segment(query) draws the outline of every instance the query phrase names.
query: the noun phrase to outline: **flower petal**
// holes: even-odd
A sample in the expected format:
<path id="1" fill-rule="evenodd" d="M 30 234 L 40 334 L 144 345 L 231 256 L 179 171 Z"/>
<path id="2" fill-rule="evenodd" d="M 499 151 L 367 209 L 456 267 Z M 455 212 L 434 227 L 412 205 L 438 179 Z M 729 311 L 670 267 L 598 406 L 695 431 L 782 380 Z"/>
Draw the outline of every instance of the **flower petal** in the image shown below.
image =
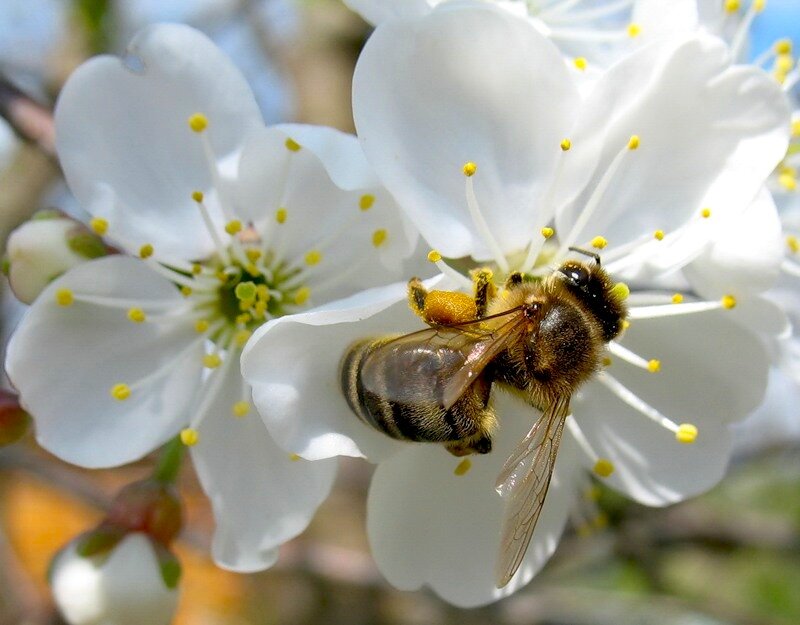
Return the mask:
<path id="1" fill-rule="evenodd" d="M 388 21 L 380 26 L 365 45 L 355 70 L 353 94 L 354 117 L 364 150 L 375 171 L 430 244 L 447 257 L 473 256 L 479 259 L 492 258 L 492 251 L 471 218 L 466 199 L 464 164 L 470 160 L 478 165 L 473 180 L 478 203 L 490 230 L 505 254 L 525 248 L 537 223 L 548 220 L 547 207 L 541 207 L 542 196 L 562 153 L 559 145 L 571 126 L 579 95 L 559 52 L 530 22 L 484 2 L 444 3 L 425 18 Z"/>
<path id="2" fill-rule="evenodd" d="M 308 461 L 291 459 L 290 454 L 276 445 L 270 437 L 264 424 L 254 411 L 242 417 L 235 417 L 232 411 L 234 404 L 249 397 L 237 363 L 233 363 L 226 371 L 219 371 L 225 378 L 219 391 L 203 413 L 195 416 L 203 421 L 198 427 L 199 442 L 191 448 L 192 458 L 202 485 L 212 503 L 216 524 L 212 550 L 213 558 L 220 566 L 240 572 L 258 571 L 272 566 L 278 557 L 278 546 L 299 534 L 306 528 L 317 508 L 328 495 L 336 473 L 337 460 Z"/>
<path id="3" fill-rule="evenodd" d="M 261 125 L 259 111 L 246 81 L 224 54 L 201 33 L 183 25 L 166 24 L 145 28 L 131 43 L 126 60 L 108 56 L 95 57 L 74 72 L 62 91 L 55 113 L 58 153 L 71 189 L 83 206 L 109 222 L 108 235 L 135 253 L 143 243 L 150 243 L 173 258 L 194 259 L 208 254 L 213 246 L 190 194 L 197 189 L 213 197 L 213 182 L 200 137 L 189 129 L 188 118 L 199 111 L 209 119 L 207 133 L 215 159 L 222 168 L 225 160 L 235 158 L 247 131 Z"/>
<path id="4" fill-rule="evenodd" d="M 575 497 L 575 487 L 579 465 L 574 440 L 568 436 L 563 437 L 554 475 L 539 522 L 520 570 L 505 588 L 497 590 L 493 572 L 499 548 L 504 501 L 494 489 L 495 482 L 505 460 L 530 427 L 538 412 L 521 404 L 510 396 L 498 394 L 496 398 L 501 426 L 494 439 L 494 450 L 485 456 L 469 456 L 470 469 L 459 476 L 453 472 L 465 459 L 454 458 L 441 445 L 407 443 L 404 449 L 377 467 L 371 484 L 368 501 L 368 532 L 373 555 L 380 569 L 392 585 L 403 590 L 415 590 L 426 584 L 447 601 L 461 607 L 472 607 L 492 602 L 512 593 L 529 582 L 555 550 Z"/>
<path id="5" fill-rule="evenodd" d="M 344 0 L 345 5 L 359 14 L 372 25 L 377 25 L 384 21 L 395 18 L 417 17 L 429 13 L 433 5 L 443 0 L 404 0 L 400 3 L 396 0 Z"/>
<path id="6" fill-rule="evenodd" d="M 37 440 L 43 447 L 68 462 L 88 467 L 107 467 L 134 461 L 174 436 L 187 417 L 186 413 L 201 380 L 203 346 L 190 321 L 178 314 L 185 303 L 173 285 L 135 259 L 115 255 L 79 265 L 46 288 L 28 312 L 9 343 L 6 365 L 8 374 L 36 423 Z M 135 324 L 127 318 L 128 307 L 137 307 L 154 317 L 159 313 L 175 313 L 172 317 Z M 130 397 L 120 402 L 109 394 L 113 386 L 121 383 L 133 388 Z M 57 294 L 66 288 L 72 292 L 75 302 L 65 307 L 57 305 Z"/>

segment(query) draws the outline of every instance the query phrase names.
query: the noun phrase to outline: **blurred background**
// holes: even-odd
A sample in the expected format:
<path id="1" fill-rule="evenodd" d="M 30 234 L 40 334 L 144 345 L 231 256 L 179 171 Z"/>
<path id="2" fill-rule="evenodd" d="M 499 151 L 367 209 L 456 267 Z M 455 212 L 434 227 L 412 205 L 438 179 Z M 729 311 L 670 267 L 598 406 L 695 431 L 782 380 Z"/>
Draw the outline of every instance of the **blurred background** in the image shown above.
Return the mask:
<path id="1" fill-rule="evenodd" d="M 304 536 L 285 546 L 277 566 L 261 574 L 241 575 L 219 570 L 208 557 L 212 520 L 209 505 L 188 465 L 179 479 L 188 519 L 176 550 L 184 566 L 177 625 L 366 624 L 457 624 L 647 625 L 796 625 L 800 618 L 800 408 L 782 405 L 779 392 L 768 420 L 739 430 L 739 450 L 726 480 L 708 495 L 663 510 L 640 507 L 595 484 L 587 493 L 586 508 L 545 569 L 526 589 L 490 607 L 466 611 L 449 606 L 427 591 L 408 593 L 392 590 L 375 568 L 366 542 L 364 501 L 371 469 L 364 461 L 344 460 L 336 488 Z M 66 77 L 84 58 L 100 52 L 120 52 L 133 32 L 152 21 L 184 21 L 207 32 L 242 68 L 257 94 L 267 122 L 294 121 L 328 125 L 351 132 L 350 85 L 354 63 L 370 27 L 335 0 L 0 0 L 0 113 L 10 124 L 0 123 L 0 240 L 38 209 L 52 207 L 81 215 L 61 183 L 48 111 Z M 0 448 L 0 625 L 54 625 L 62 623 L 53 606 L 45 576 L 51 558 L 60 547 L 101 520 L 115 492 L 132 481 L 149 476 L 152 459 L 116 470 L 87 471 L 65 464 L 39 449 L 30 433 L 15 444 Z M 3 345 L 24 309 L 3 285 L 1 317 Z"/>

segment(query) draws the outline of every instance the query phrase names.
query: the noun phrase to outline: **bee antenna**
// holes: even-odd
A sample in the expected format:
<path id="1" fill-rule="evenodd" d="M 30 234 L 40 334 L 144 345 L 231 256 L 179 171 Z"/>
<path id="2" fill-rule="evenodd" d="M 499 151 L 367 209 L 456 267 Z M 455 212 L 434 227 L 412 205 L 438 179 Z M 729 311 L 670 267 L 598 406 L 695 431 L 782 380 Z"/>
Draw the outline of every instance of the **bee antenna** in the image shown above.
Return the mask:
<path id="1" fill-rule="evenodd" d="M 578 247 L 570 246 L 568 249 L 575 252 L 591 257 L 594 259 L 598 267 L 601 266 L 601 261 L 599 253 L 589 251 Z"/>

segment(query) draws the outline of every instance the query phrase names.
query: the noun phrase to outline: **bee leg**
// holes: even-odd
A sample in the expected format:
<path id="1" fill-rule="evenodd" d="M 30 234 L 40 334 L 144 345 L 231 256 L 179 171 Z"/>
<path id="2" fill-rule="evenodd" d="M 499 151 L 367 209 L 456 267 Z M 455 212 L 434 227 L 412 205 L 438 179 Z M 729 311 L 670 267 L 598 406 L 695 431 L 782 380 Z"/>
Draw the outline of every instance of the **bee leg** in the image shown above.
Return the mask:
<path id="1" fill-rule="evenodd" d="M 448 452 L 457 457 L 475 454 L 486 454 L 492 451 L 492 438 L 488 435 L 483 433 L 467 439 L 445 443 L 445 446 Z"/>
<path id="2" fill-rule="evenodd" d="M 482 318 L 485 316 L 488 303 L 495 295 L 496 289 L 493 279 L 493 274 L 491 270 L 486 268 L 476 270 L 472 273 L 474 297 L 477 311 L 477 317 Z"/>
<path id="3" fill-rule="evenodd" d="M 426 299 L 429 292 L 420 279 L 415 277 L 408 282 L 408 302 L 410 307 L 415 314 L 424 320 L 426 318 L 424 312 Z"/>
<path id="4" fill-rule="evenodd" d="M 523 282 L 524 276 L 522 272 L 516 271 L 510 274 L 507 279 L 504 286 L 507 289 L 513 286 L 519 285 Z"/>

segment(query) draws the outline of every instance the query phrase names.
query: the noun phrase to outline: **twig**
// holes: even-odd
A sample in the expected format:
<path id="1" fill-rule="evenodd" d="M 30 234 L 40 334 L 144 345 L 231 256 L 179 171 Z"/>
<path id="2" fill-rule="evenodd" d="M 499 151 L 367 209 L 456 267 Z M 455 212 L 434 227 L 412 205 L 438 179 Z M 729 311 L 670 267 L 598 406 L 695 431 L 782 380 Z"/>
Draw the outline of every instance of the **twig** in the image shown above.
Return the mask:
<path id="1" fill-rule="evenodd" d="M 46 107 L 35 101 L 4 77 L 0 75 L 0 115 L 6 120 L 17 135 L 22 139 L 35 145 L 50 157 L 55 157 L 55 132 L 52 112 Z"/>

